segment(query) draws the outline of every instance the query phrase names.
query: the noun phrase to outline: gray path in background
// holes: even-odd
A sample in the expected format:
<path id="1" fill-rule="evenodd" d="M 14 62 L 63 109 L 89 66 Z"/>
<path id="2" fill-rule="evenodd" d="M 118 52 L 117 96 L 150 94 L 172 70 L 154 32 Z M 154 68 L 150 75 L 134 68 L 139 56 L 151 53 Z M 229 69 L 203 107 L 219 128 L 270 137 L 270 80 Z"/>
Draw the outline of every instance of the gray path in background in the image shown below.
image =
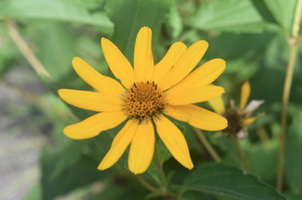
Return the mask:
<path id="1" fill-rule="evenodd" d="M 44 141 L 45 137 L 41 125 L 47 121 L 47 116 L 44 115 L 29 102 L 18 95 L 12 92 L 6 87 L 0 84 L 0 200 L 17 200 L 22 199 L 35 182 L 38 180 L 40 175 L 38 163 L 40 148 Z M 37 95 L 42 94 L 45 90 L 43 83 L 39 82 L 34 72 L 29 69 L 23 68 L 17 68 L 7 73 L 4 79 L 10 83 L 18 86 Z"/>

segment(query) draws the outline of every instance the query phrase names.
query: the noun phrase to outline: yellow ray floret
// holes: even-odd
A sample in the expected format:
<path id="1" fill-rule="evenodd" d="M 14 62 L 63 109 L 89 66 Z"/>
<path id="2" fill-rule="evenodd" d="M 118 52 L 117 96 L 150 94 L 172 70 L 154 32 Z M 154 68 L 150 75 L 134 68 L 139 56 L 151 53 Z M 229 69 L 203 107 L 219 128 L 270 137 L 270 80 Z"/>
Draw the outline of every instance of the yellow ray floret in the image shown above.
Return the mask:
<path id="1" fill-rule="evenodd" d="M 212 99 L 208 101 L 209 104 L 213 110 L 217 113 L 221 115 L 224 114 L 226 110 L 225 109 L 225 105 L 223 101 L 222 97 L 218 97 L 213 99 Z"/>
<path id="2" fill-rule="evenodd" d="M 147 123 L 141 124 L 138 127 L 135 134 L 131 144 L 128 161 L 129 170 L 133 172 L 135 174 L 139 174 L 145 172 L 149 166 L 152 160 L 154 151 L 155 142 L 155 138 L 153 126 L 150 120 Z"/>
<path id="3" fill-rule="evenodd" d="M 130 63 L 127 59 L 120 51 L 112 42 L 105 38 L 102 38 L 101 41 L 103 51 L 105 59 L 106 59 L 107 63 L 115 77 L 119 79 L 126 88 L 129 88 L 135 81 L 134 72 L 132 67 Z"/>
<path id="4" fill-rule="evenodd" d="M 193 165 L 189 152 L 188 146 L 186 141 L 182 133 L 181 132 L 170 120 L 163 116 L 161 116 L 160 119 L 155 121 L 157 131 L 161 139 L 165 145 L 171 153 L 175 159 L 188 169 L 192 169 L 194 165 Z"/>
<path id="5" fill-rule="evenodd" d="M 81 122 L 71 125 L 68 126 L 63 130 L 64 134 L 70 138 L 75 139 L 85 139 L 97 136 L 99 134 L 103 131 L 113 128 L 117 126 L 126 120 L 127 116 L 125 115 L 123 111 L 117 111 L 115 112 L 104 112 L 96 114 L 86 119 Z"/>
<path id="6" fill-rule="evenodd" d="M 227 120 L 223 117 L 222 116 L 202 108 L 194 105 L 187 105 L 177 106 L 167 105 L 164 112 L 168 115 L 178 120 L 186 122 L 193 126 L 198 128 L 200 129 L 212 131 L 221 130 L 227 127 Z"/>
<path id="7" fill-rule="evenodd" d="M 141 28 L 137 36 L 135 44 L 134 57 L 134 68 L 136 80 L 138 82 L 150 80 L 152 78 L 154 70 L 154 64 L 151 45 L 152 36 L 152 32 L 150 28 L 146 27 L 142 27 L 144 28 Z"/>
<path id="8" fill-rule="evenodd" d="M 98 168 L 100 170 L 104 170 L 111 167 L 114 163 L 115 164 L 122 155 L 132 140 L 134 135 L 136 132 L 138 125 L 137 121 L 129 120 L 126 124 L 116 136 L 113 141 L 110 149 L 99 165 Z"/>
<path id="9" fill-rule="evenodd" d="M 115 80 L 109 77 L 103 75 L 99 73 L 89 65 L 83 60 L 80 58 L 77 57 L 73 58 L 72 63 L 74 69 L 79 76 L 87 83 L 100 92 L 102 92 L 110 94 L 120 94 L 126 91 L 125 90 L 116 80 Z"/>
<path id="10" fill-rule="evenodd" d="M 244 109 L 247 103 L 248 99 L 250 95 L 251 88 L 249 83 L 247 80 L 242 86 L 241 90 L 241 94 L 240 109 L 242 110 Z"/>
<path id="11" fill-rule="evenodd" d="M 156 64 L 154 74 L 152 80 L 157 84 L 167 73 L 174 65 L 176 62 L 180 57 L 186 50 L 187 49 L 186 45 L 180 42 L 176 42 L 171 46 L 166 54 L 160 62 Z"/>

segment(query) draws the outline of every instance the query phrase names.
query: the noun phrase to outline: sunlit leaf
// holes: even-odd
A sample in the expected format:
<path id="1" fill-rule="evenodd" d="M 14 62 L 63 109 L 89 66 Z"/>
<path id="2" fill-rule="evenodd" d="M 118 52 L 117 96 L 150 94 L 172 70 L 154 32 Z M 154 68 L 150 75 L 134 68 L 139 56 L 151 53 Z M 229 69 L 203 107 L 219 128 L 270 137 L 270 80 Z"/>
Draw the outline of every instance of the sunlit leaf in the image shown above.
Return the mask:
<path id="1" fill-rule="evenodd" d="M 112 29 L 113 25 L 108 18 L 104 12 L 98 12 L 90 13 L 88 9 L 84 7 L 77 4 L 76 1 L 67 0 L 61 1 L 63 0 L 16 0 L 12 1 L 9 1 L 1 5 L 0 6 L 0 16 L 7 18 L 20 19 L 24 20 L 25 19 L 53 20 L 62 21 L 73 22 L 92 25 L 98 26 L 104 29 Z"/>
<path id="2" fill-rule="evenodd" d="M 251 2 L 247 0 L 215 0 L 207 3 L 203 3 L 192 20 L 191 25 L 196 28 L 201 30 L 214 31 L 226 31 L 239 33 L 242 32 L 253 33 L 262 32 L 264 26 L 264 22 L 261 16 L 253 6 Z"/>
<path id="3" fill-rule="evenodd" d="M 285 0 L 287 1 L 281 0 L 264 0 L 268 8 L 271 12 L 275 18 L 278 23 L 288 31 L 291 32 L 291 28 L 293 23 L 293 18 L 295 10 L 296 2 L 296 0 Z"/>

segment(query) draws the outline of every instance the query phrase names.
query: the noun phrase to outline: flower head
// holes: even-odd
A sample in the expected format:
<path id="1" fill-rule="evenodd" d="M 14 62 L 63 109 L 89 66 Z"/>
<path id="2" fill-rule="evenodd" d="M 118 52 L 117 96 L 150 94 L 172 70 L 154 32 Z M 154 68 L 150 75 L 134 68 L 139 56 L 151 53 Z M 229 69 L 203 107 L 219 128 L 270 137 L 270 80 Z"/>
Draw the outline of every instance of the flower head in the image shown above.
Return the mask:
<path id="1" fill-rule="evenodd" d="M 127 119 L 127 122 L 114 139 L 110 149 L 98 167 L 99 170 L 104 170 L 114 165 L 131 143 L 128 161 L 129 170 L 136 174 L 143 173 L 149 166 L 153 156 L 155 144 L 154 125 L 161 139 L 176 160 L 189 169 L 193 167 L 187 143 L 182 133 L 165 115 L 168 115 L 178 120 L 187 122 L 191 125 L 201 129 L 210 130 L 220 130 L 226 128 L 227 122 L 225 118 L 217 114 L 199 107 L 192 104 L 209 100 L 220 96 L 225 92 L 222 87 L 209 85 L 225 70 L 225 61 L 221 59 L 213 59 L 192 72 L 208 48 L 208 43 L 204 41 L 199 41 L 187 48 L 185 44 L 178 42 L 174 43 L 160 62 L 154 65 L 151 46 L 152 33 L 150 28 L 144 27 L 139 30 L 136 40 L 134 54 L 134 68 L 116 46 L 109 39 L 102 38 L 101 43 L 105 58 L 115 77 L 120 80 L 121 84 L 114 79 L 101 75 L 80 58 L 74 58 L 72 64 L 75 70 L 80 77 L 98 91 L 97 92 L 63 89 L 59 90 L 60 97 L 68 103 L 79 108 L 100 112 L 76 124 L 67 126 L 63 131 L 65 135 L 73 139 L 84 139 L 96 136 L 102 131 L 114 128 Z"/>
<path id="2" fill-rule="evenodd" d="M 264 113 L 261 113 L 254 117 L 250 117 L 255 110 L 262 104 L 265 102 L 262 100 L 253 100 L 246 106 L 248 98 L 249 98 L 251 89 L 250 85 L 248 81 L 246 81 L 242 86 L 241 90 L 241 94 L 240 109 L 236 111 L 234 99 L 230 101 L 230 107 L 226 112 L 224 103 L 221 97 L 216 98 L 209 101 L 210 106 L 213 108 L 216 113 L 220 114 L 225 117 L 228 121 L 228 125 L 227 128 L 222 131 L 227 137 L 231 137 L 232 138 L 236 137 L 242 139 L 248 136 L 247 128 L 247 124 L 248 125 L 254 122 L 254 120 L 264 115 Z"/>

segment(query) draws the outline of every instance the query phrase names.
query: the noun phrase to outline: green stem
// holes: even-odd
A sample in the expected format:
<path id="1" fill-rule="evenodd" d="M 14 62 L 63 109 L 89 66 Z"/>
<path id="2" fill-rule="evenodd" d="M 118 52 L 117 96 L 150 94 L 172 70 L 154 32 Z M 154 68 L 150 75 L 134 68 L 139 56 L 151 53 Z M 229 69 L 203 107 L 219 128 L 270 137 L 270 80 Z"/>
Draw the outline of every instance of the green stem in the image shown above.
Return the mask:
<path id="1" fill-rule="evenodd" d="M 293 76 L 295 62 L 299 45 L 299 34 L 298 36 L 299 28 L 299 24 L 301 15 L 302 1 L 302 0 L 298 0 L 297 2 L 294 20 L 293 25 L 292 36 L 289 40 L 288 44 L 289 44 L 290 53 L 289 58 L 286 75 L 284 84 L 282 102 L 281 128 L 280 140 L 280 144 L 278 160 L 278 171 L 276 187 L 277 187 L 278 191 L 282 191 L 283 180 L 284 156 L 285 136 L 286 136 L 287 114 L 287 109 L 289 100 L 290 92 Z"/>
<path id="2" fill-rule="evenodd" d="M 247 173 L 250 173 L 251 172 L 251 168 L 250 167 L 246 156 L 244 152 L 241 147 L 237 138 L 236 138 L 234 139 L 233 139 L 235 143 L 236 148 L 239 153 L 241 158 L 244 165 L 244 167 Z"/>
<path id="3" fill-rule="evenodd" d="M 161 191 L 151 185 L 143 179 L 140 175 L 137 175 L 135 176 L 142 185 L 149 190 L 155 194 L 159 195 L 160 196 L 167 196 L 167 193 Z"/>
<path id="4" fill-rule="evenodd" d="M 202 143 L 210 154 L 213 159 L 217 162 L 221 162 L 221 158 L 219 156 L 211 145 L 207 140 L 205 136 L 201 131 L 202 130 L 196 129 L 198 128 L 193 127 L 196 134 Z"/>
<path id="5" fill-rule="evenodd" d="M 155 151 L 156 151 L 155 154 L 155 158 L 157 167 L 162 183 L 165 190 L 165 192 L 171 193 L 169 189 L 168 181 L 167 180 L 165 174 L 163 170 L 162 164 L 161 164 L 158 156 L 158 152 L 156 148 Z"/>
<path id="6" fill-rule="evenodd" d="M 284 84 L 283 94 L 282 103 L 282 108 L 281 125 L 280 144 L 278 162 L 278 167 L 277 186 L 276 184 L 278 191 L 282 191 L 283 174 L 284 154 L 285 138 L 286 134 L 287 116 L 287 110 L 290 92 L 293 76 L 294 66 L 296 58 L 297 52 L 297 46 L 290 46 L 290 51 L 289 60 L 287 68 L 286 76 Z"/>

